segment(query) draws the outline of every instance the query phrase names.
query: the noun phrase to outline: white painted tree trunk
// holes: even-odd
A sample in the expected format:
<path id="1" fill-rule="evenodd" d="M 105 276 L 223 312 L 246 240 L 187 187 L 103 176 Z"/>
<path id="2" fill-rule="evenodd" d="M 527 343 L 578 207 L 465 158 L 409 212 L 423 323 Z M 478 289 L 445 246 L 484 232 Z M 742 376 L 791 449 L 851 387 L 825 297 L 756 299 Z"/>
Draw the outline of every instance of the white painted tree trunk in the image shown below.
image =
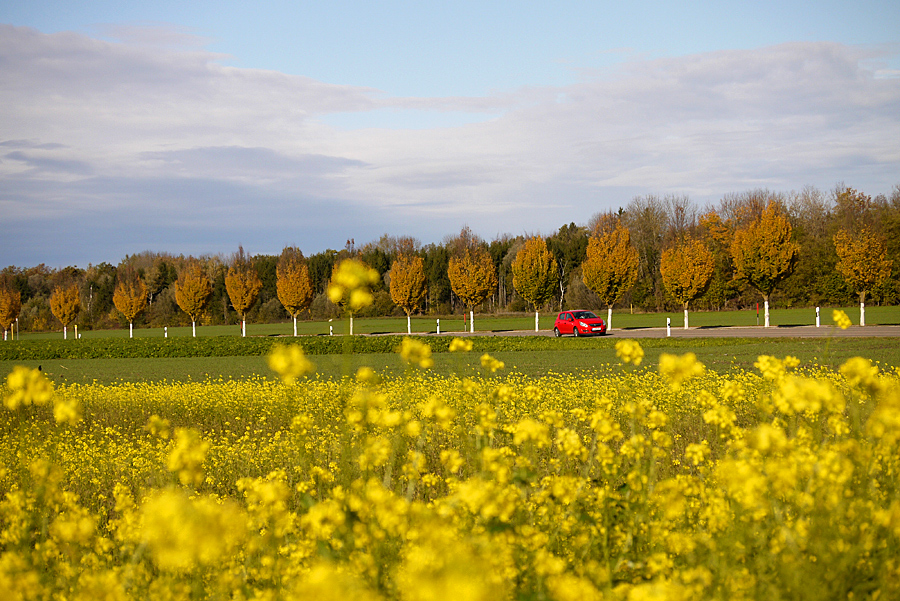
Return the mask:
<path id="1" fill-rule="evenodd" d="M 297 335 L 297 320 L 296 316 L 293 316 L 293 334 L 295 338 Z"/>
<path id="2" fill-rule="evenodd" d="M 860 326 L 864 326 L 866 325 L 865 320 L 865 304 L 861 300 L 860 305 Z"/>
<path id="3" fill-rule="evenodd" d="M 350 315 L 349 322 L 349 335 L 352 336 L 353 334 L 353 317 L 354 316 Z"/>
<path id="4" fill-rule="evenodd" d="M 245 337 L 246 335 L 246 323 L 244 319 L 242 319 L 241 326 L 242 337 Z"/>
<path id="5" fill-rule="evenodd" d="M 67 326 L 64 325 L 64 340 L 68 339 L 67 338 Z"/>
<path id="6" fill-rule="evenodd" d="M 474 333 L 474 311 L 470 309 L 470 333 Z"/>
<path id="7" fill-rule="evenodd" d="M 535 311 L 535 332 L 538 332 L 539 330 L 539 312 L 537 311 Z"/>
<path id="8" fill-rule="evenodd" d="M 689 325 L 688 310 L 686 307 L 684 310 L 684 328 L 685 330 L 689 329 Z"/>
<path id="9" fill-rule="evenodd" d="M 610 305 L 608 308 L 607 324 L 606 322 L 608 332 L 611 328 L 611 323 L 612 309 Z"/>
<path id="10" fill-rule="evenodd" d="M 764 323 L 765 327 L 769 327 L 770 325 L 769 304 L 768 300 L 764 300 Z"/>
<path id="11" fill-rule="evenodd" d="M 192 320 L 192 334 L 195 339 L 196 337 L 196 325 L 195 320 Z"/>
<path id="12" fill-rule="evenodd" d="M 129 324 L 129 338 L 133 338 L 133 322 L 130 321 Z"/>
<path id="13" fill-rule="evenodd" d="M 407 320 L 408 334 L 411 334 L 411 319 L 410 314 L 407 314 Z"/>

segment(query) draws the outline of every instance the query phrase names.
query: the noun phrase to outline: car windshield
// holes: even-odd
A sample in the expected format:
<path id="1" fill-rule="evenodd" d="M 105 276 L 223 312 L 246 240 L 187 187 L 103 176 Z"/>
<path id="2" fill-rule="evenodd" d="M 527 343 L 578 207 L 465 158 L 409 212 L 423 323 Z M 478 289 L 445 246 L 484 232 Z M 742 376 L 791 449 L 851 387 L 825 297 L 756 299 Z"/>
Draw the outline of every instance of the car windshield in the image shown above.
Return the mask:
<path id="1" fill-rule="evenodd" d="M 592 319 L 597 318 L 595 314 L 589 311 L 577 311 L 573 313 L 576 319 Z"/>

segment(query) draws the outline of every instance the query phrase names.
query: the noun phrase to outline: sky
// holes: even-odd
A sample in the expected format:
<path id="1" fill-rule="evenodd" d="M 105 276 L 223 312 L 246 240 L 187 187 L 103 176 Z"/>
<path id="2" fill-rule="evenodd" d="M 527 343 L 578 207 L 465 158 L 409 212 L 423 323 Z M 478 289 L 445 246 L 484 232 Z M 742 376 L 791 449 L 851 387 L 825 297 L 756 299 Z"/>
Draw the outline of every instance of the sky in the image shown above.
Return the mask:
<path id="1" fill-rule="evenodd" d="M 638 195 L 687 196 L 698 206 L 713 205 L 726 195 L 762 188 L 785 193 L 812 186 L 827 192 L 840 182 L 871 195 L 890 194 L 900 183 L 900 6 L 894 0 L 825 1 L 609 2 L 381 1 L 107 1 L 34 0 L 0 3 L 0 266 L 88 266 L 147 251 L 199 256 L 234 253 L 240 244 L 249 254 L 279 254 L 285 246 L 298 246 L 305 254 L 378 240 L 384 233 L 438 243 L 466 226 L 487 240 L 506 234 L 552 234 L 565 223 L 585 224 L 598 212 L 624 207 Z"/>

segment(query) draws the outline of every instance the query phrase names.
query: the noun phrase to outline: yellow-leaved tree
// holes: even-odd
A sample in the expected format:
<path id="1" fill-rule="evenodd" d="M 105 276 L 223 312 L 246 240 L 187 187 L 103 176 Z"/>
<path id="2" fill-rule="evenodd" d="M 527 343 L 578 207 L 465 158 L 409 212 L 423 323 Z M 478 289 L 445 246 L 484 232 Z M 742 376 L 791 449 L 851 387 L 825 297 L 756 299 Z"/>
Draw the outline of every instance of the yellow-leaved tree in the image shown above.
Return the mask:
<path id="1" fill-rule="evenodd" d="M 688 330 L 688 311 L 689 303 L 704 294 L 710 284 L 715 268 L 715 258 L 711 252 L 701 240 L 694 239 L 688 236 L 663 252 L 660 261 L 660 269 L 663 285 L 676 302 L 681 303 L 684 313 L 684 328 Z"/>
<path id="2" fill-rule="evenodd" d="M 297 317 L 310 306 L 314 297 L 313 284 L 306 261 L 301 251 L 296 247 L 285 247 L 276 267 L 277 283 L 277 295 L 280 301 L 293 319 L 293 334 L 297 337 Z"/>
<path id="3" fill-rule="evenodd" d="M 770 201 L 757 219 L 735 231 L 731 246 L 731 250 L 736 276 L 748 282 L 762 294 L 764 301 L 765 327 L 769 327 L 769 299 L 776 286 L 793 271 L 799 256 L 800 245 L 792 240 L 792 225 L 775 202 Z"/>
<path id="4" fill-rule="evenodd" d="M 237 313 L 241 316 L 241 335 L 246 337 L 246 316 L 250 309 L 256 301 L 259 291 L 262 287 L 262 283 L 248 255 L 246 255 L 243 248 L 239 245 L 239 250 L 234 256 L 230 267 L 225 277 L 226 290 L 232 305 Z"/>
<path id="5" fill-rule="evenodd" d="M 845 229 L 839 230 L 833 239 L 839 260 L 836 267 L 846 281 L 859 294 L 860 304 L 860 325 L 865 326 L 865 297 L 868 292 L 880 285 L 890 277 L 893 261 L 886 258 L 887 251 L 885 243 L 868 226 L 863 226 L 853 233 Z"/>
<path id="6" fill-rule="evenodd" d="M 406 253 L 401 253 L 393 263 L 390 272 L 390 294 L 393 302 L 404 310 L 407 316 L 407 322 L 408 334 L 411 334 L 411 313 L 420 307 L 426 295 L 426 278 L 424 270 L 424 258 Z"/>
<path id="7" fill-rule="evenodd" d="M 21 308 L 21 293 L 17 290 L 13 290 L 7 286 L 2 286 L 0 289 L 0 327 L 3 331 L 4 340 L 7 340 L 7 331 L 12 329 L 12 325 L 19 315 Z"/>
<path id="8" fill-rule="evenodd" d="M 52 314 L 63 324 L 64 335 L 64 339 L 67 339 L 67 326 L 76 319 L 80 309 L 80 298 L 78 289 L 76 284 L 73 283 L 68 285 L 60 285 L 55 287 L 50 298 L 50 306 Z"/>
<path id="9" fill-rule="evenodd" d="M 212 292 L 212 285 L 209 279 L 205 274 L 202 266 L 198 260 L 191 258 L 186 263 L 182 269 L 175 283 L 175 296 L 177 305 L 192 319 L 192 335 L 196 338 L 196 322 L 202 314 L 206 307 Z"/>
<path id="10" fill-rule="evenodd" d="M 470 332 L 474 332 L 474 307 L 482 303 L 496 288 L 498 281 L 492 258 L 486 249 L 479 245 L 465 248 L 461 255 L 450 257 L 448 267 L 448 275 L 453 292 L 461 299 L 469 309 L 470 325 Z"/>
<path id="11" fill-rule="evenodd" d="M 526 240 L 523 246 L 519 251 L 511 265 L 513 276 L 513 285 L 520 296 L 535 307 L 535 331 L 539 331 L 539 310 L 552 299 L 559 281 L 558 264 L 553 254 L 548 248 L 545 240 L 537 235 Z"/>
<path id="12" fill-rule="evenodd" d="M 119 280 L 114 290 L 113 301 L 117 310 L 122 313 L 129 323 L 129 338 L 133 337 L 133 320 L 147 307 L 148 297 L 148 289 L 145 283 L 132 269 L 120 269 Z"/>
<path id="13" fill-rule="evenodd" d="M 608 308 L 607 329 L 611 329 L 612 308 L 615 302 L 634 285 L 637 276 L 639 263 L 639 254 L 631 242 L 629 230 L 618 222 L 615 227 L 605 233 L 592 236 L 588 243 L 586 259 L 582 265 L 582 279 L 586 286 L 598 295 Z"/>

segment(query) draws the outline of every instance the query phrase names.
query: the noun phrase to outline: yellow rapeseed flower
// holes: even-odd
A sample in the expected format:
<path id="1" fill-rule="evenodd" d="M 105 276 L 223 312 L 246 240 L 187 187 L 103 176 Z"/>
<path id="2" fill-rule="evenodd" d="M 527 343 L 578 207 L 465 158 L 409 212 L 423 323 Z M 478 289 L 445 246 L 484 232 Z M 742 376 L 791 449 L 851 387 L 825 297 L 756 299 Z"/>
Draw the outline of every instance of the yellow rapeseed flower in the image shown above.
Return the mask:
<path id="1" fill-rule="evenodd" d="M 9 392 L 4 399 L 5 405 L 12 410 L 17 410 L 20 406 L 37 405 L 44 405 L 51 401 L 54 394 L 52 382 L 46 378 L 40 370 L 16 365 L 7 377 L 7 385 Z"/>
<path id="2" fill-rule="evenodd" d="M 289 345 L 277 344 L 273 346 L 268 358 L 268 366 L 281 378 L 284 383 L 289 385 L 294 383 L 297 379 L 307 374 L 315 371 L 315 365 L 307 359 L 301 346 L 299 345 Z"/>
<path id="3" fill-rule="evenodd" d="M 465 340 L 461 338 L 455 337 L 451 342 L 449 346 L 449 352 L 467 352 L 472 350 L 473 346 L 473 342 L 470 340 Z"/>
<path id="4" fill-rule="evenodd" d="M 481 364 L 484 369 L 489 370 L 493 373 L 505 367 L 505 364 L 488 354 L 484 354 L 481 358 Z"/>
<path id="5" fill-rule="evenodd" d="M 638 366 L 642 362 L 644 355 L 644 351 L 638 342 L 633 340 L 622 340 L 616 342 L 615 347 L 617 356 L 623 363 Z"/>
<path id="6" fill-rule="evenodd" d="M 404 337 L 399 348 L 399 352 L 404 361 L 408 364 L 425 369 L 433 367 L 434 363 L 431 349 L 429 345 L 420 341 L 406 337 Z"/>
<path id="7" fill-rule="evenodd" d="M 832 314 L 833 320 L 837 326 L 844 330 L 850 327 L 852 324 L 851 320 L 843 310 L 835 309 Z"/>
<path id="8" fill-rule="evenodd" d="M 690 352 L 680 356 L 665 353 L 661 354 L 659 360 L 659 372 L 669 383 L 670 387 L 674 390 L 680 390 L 683 383 L 692 378 L 703 374 L 705 370 L 705 366 L 698 361 L 694 353 Z"/>

